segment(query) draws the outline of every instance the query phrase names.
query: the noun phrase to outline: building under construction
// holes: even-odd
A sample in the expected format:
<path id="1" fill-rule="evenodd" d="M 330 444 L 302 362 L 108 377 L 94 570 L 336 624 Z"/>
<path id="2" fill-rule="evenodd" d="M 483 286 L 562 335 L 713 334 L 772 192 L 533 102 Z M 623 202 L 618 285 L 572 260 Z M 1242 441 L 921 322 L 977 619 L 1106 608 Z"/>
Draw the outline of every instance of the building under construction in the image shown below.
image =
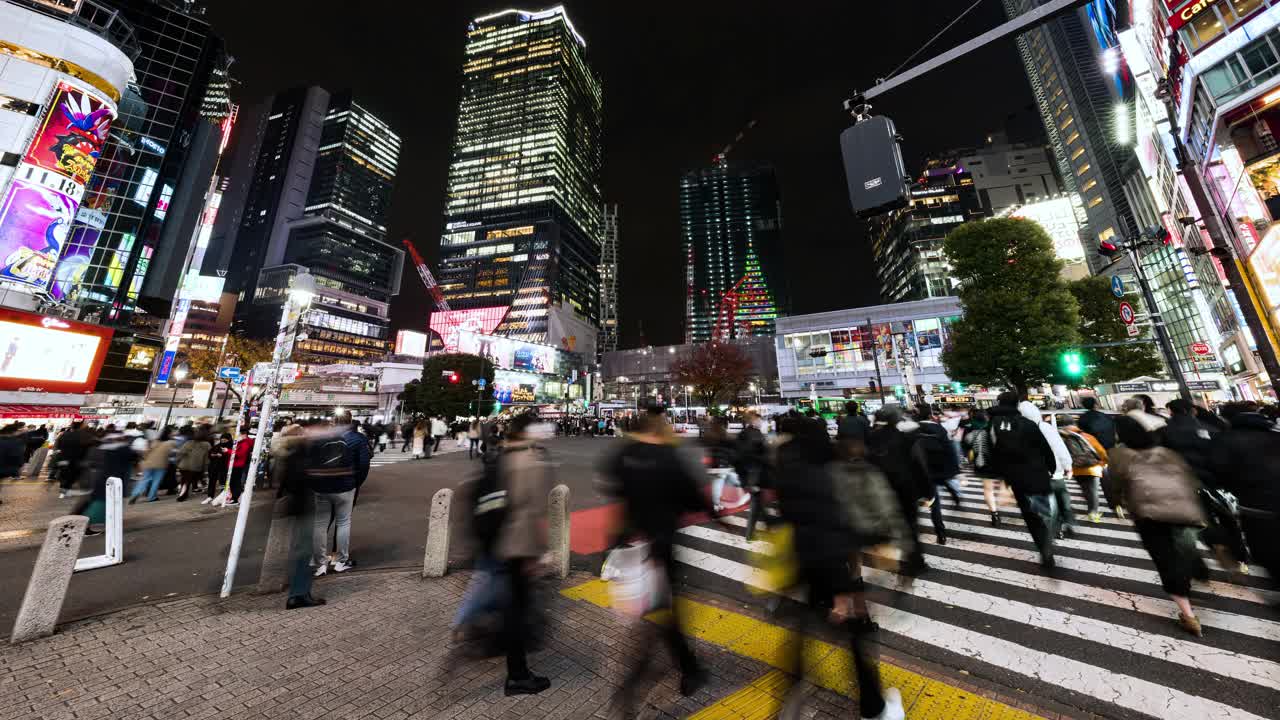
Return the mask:
<path id="1" fill-rule="evenodd" d="M 776 317 L 786 305 L 783 280 L 781 239 L 782 213 L 775 171 L 769 166 L 730 166 L 722 152 L 713 167 L 687 172 L 680 181 L 682 248 L 685 258 L 685 341 L 689 343 L 774 334 Z"/>

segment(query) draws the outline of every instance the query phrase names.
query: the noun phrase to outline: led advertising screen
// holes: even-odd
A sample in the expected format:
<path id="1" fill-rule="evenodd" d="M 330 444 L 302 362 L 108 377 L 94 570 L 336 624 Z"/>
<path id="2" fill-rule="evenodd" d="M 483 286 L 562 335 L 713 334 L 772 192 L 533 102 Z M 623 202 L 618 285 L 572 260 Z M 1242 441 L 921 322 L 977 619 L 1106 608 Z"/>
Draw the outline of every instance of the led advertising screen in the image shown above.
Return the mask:
<path id="1" fill-rule="evenodd" d="M 112 329 L 0 307 L 0 390 L 12 390 L 78 393 L 88 393 L 92 391 L 107 351 Z"/>
<path id="2" fill-rule="evenodd" d="M 15 177 L 0 205 L 0 279 L 16 282 L 43 289 L 51 282 L 53 271 L 76 211 L 76 202 L 67 195 L 34 182 Z"/>
<path id="3" fill-rule="evenodd" d="M 427 335 L 416 331 L 402 330 L 397 332 L 395 348 L 395 354 L 419 358 L 425 357 L 427 348 Z"/>
<path id="4" fill-rule="evenodd" d="M 1056 256 L 1064 262 L 1082 262 L 1086 256 L 1080 237 L 1080 230 L 1088 222 L 1079 194 L 1070 194 L 1017 207 L 1010 211 L 1009 216 L 1033 221 L 1040 225 L 1052 239 Z"/>
<path id="5" fill-rule="evenodd" d="M 497 328 L 506 314 L 508 306 L 443 311 L 430 313 L 429 328 L 439 335 L 447 352 L 458 352 L 459 333 L 469 332 L 487 335 Z"/>
<path id="6" fill-rule="evenodd" d="M 82 185 L 86 184 L 93 172 L 116 112 L 110 103 L 97 95 L 61 81 L 57 87 L 38 131 L 22 161 L 42 168 L 60 173 Z"/>
<path id="7" fill-rule="evenodd" d="M 551 374 L 556 372 L 556 349 L 550 346 L 519 341 L 508 338 L 484 335 L 470 332 L 459 333 L 458 352 L 474 354 L 490 358 L 497 368 L 532 373 Z"/>

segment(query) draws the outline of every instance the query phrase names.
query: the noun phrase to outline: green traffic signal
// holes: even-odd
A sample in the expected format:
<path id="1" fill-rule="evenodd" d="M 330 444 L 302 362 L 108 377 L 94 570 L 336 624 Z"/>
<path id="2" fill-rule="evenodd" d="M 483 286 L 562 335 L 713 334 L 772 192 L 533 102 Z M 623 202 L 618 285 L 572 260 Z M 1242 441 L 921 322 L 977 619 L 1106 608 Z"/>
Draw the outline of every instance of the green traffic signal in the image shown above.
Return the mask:
<path id="1" fill-rule="evenodd" d="M 1085 365 L 1081 354 L 1077 352 L 1072 351 L 1063 353 L 1061 360 L 1062 371 L 1065 376 L 1070 377 L 1082 377 L 1085 373 Z"/>

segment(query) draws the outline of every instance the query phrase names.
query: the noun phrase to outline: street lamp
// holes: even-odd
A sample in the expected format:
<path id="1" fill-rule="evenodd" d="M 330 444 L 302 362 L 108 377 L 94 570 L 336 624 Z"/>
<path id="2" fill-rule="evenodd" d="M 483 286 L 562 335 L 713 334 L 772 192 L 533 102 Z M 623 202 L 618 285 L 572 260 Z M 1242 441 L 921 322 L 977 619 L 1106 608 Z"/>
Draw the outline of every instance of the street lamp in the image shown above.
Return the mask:
<path id="1" fill-rule="evenodd" d="M 189 370 L 187 363 L 183 362 L 178 365 L 173 371 L 170 378 L 173 388 L 170 402 L 168 405 L 164 422 L 162 426 L 162 430 L 168 427 L 173 407 L 176 402 L 176 396 L 178 389 L 178 384 L 182 382 L 188 376 Z"/>

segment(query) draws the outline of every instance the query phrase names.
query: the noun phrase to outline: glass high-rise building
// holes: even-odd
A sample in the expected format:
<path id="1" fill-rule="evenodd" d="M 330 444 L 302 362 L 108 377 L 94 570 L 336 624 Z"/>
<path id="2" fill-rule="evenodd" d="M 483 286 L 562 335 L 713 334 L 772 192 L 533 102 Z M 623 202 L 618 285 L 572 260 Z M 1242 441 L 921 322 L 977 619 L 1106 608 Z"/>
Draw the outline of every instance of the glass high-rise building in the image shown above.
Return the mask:
<path id="1" fill-rule="evenodd" d="M 283 300 L 293 275 L 304 267 L 316 278 L 318 292 L 305 321 L 307 338 L 296 345 L 294 360 L 312 364 L 378 358 L 388 351 L 390 299 L 399 292 L 403 250 L 386 240 L 386 217 L 398 162 L 400 140 L 392 129 L 345 93 L 331 94 L 320 87 L 300 87 L 278 93 L 264 103 L 241 111 L 239 145 L 234 153 L 229 182 L 204 261 L 205 274 L 226 273 L 228 289 L 238 294 L 235 328 L 251 337 L 274 338 Z"/>
<path id="2" fill-rule="evenodd" d="M 541 11 L 509 10 L 476 19 L 468 26 L 462 89 L 449 175 L 439 281 L 452 311 L 504 308 L 503 319 L 495 332 L 530 341 L 547 341 L 549 314 L 567 307 L 595 326 L 600 322 L 599 262 L 602 237 L 602 84 L 588 62 L 586 44 L 561 6 Z"/>
<path id="3" fill-rule="evenodd" d="M 604 224 L 603 240 L 599 270 L 600 280 L 600 334 L 598 342 L 598 354 L 617 350 L 619 338 L 619 232 L 618 204 L 605 204 L 603 216 Z"/>
<path id="4" fill-rule="evenodd" d="M 782 214 L 776 175 L 772 167 L 733 167 L 722 161 L 714 167 L 687 172 L 680 180 L 680 209 L 686 285 L 685 343 L 746 336 L 772 335 L 780 307 L 784 307 L 781 237 Z"/>

